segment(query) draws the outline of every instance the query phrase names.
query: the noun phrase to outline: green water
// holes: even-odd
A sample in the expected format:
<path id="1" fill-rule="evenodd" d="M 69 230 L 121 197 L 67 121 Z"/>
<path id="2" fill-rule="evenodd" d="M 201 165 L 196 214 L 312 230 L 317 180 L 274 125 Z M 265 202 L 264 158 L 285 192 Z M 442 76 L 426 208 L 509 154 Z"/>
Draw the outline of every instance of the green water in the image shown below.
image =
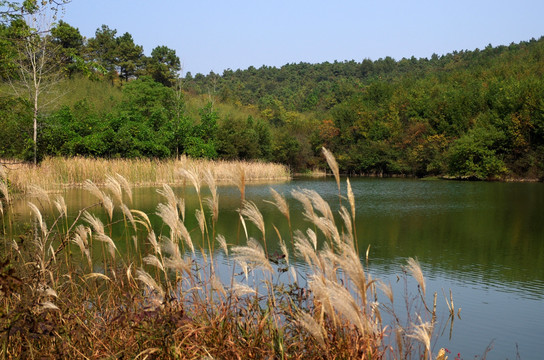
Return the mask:
<path id="1" fill-rule="evenodd" d="M 461 319 L 456 319 L 451 336 L 448 328 L 434 345 L 434 354 L 441 346 L 452 350 L 451 359 L 458 353 L 466 360 L 482 354 L 491 342 L 493 347 L 486 359 L 515 359 L 518 354 L 523 359 L 540 359 L 544 350 L 544 183 L 499 183 L 409 180 L 403 179 L 351 179 L 356 202 L 358 244 L 363 253 L 370 244 L 368 270 L 373 276 L 392 283 L 396 291 L 402 291 L 396 279 L 407 257 L 417 257 L 422 265 L 429 293 L 438 291 L 439 307 L 447 309 L 442 293 L 452 290 L 456 308 L 461 307 Z M 265 218 L 269 252 L 277 249 L 277 237 L 271 225 L 277 226 L 287 241 L 289 232 L 284 218 L 275 207 L 263 200 L 271 200 L 270 187 L 287 197 L 290 205 L 293 228 L 304 230 L 310 226 L 302 217 L 302 205 L 290 197 L 292 189 L 305 188 L 317 191 L 337 212 L 339 204 L 336 183 L 331 180 L 312 180 L 300 179 L 281 184 L 246 186 L 246 198 L 257 204 Z M 240 196 L 237 187 L 219 187 L 220 212 L 217 233 L 223 234 L 230 244 L 239 243 L 238 214 Z M 158 203 L 164 201 L 154 188 L 139 188 L 134 190 L 134 201 L 132 207 L 148 213 L 160 233 L 160 221 L 154 213 Z M 64 194 L 72 216 L 81 208 L 92 203 L 94 199 L 82 190 L 72 189 Z M 198 206 L 194 191 L 187 187 L 185 194 L 187 207 L 186 225 L 194 238 L 198 238 L 199 229 L 193 212 Z M 26 212 L 23 203 L 15 206 L 22 217 Z M 248 225 L 250 235 L 257 236 L 258 232 L 253 226 Z M 444 326 L 447 319 L 443 316 L 438 319 Z M 176 189 L 177 194 L 181 196 L 183 189 Z"/>

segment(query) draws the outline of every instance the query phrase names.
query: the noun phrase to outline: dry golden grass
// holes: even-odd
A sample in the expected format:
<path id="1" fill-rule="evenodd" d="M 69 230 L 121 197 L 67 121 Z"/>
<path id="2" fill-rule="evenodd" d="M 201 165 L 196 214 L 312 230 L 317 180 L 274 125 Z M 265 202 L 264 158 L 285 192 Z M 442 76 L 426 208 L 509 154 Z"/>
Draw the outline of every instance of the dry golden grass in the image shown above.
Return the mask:
<path id="1" fill-rule="evenodd" d="M 279 164 L 259 162 L 235 161 L 215 161 L 182 157 L 178 159 L 161 160 L 139 159 L 97 159 L 77 157 L 75 158 L 47 158 L 36 167 L 30 164 L 6 163 L 6 174 L 11 185 L 15 190 L 24 191 L 29 185 L 36 185 L 49 191 L 64 186 L 80 186 L 88 179 L 98 185 L 106 185 L 108 181 L 107 175 L 118 174 L 135 186 L 167 184 L 180 184 L 184 180 L 176 173 L 181 169 L 195 169 L 197 173 L 202 173 L 212 168 L 217 183 L 227 183 L 232 181 L 233 174 L 239 173 L 241 167 L 244 171 L 246 182 L 284 181 L 290 179 L 290 174 L 288 168 Z"/>

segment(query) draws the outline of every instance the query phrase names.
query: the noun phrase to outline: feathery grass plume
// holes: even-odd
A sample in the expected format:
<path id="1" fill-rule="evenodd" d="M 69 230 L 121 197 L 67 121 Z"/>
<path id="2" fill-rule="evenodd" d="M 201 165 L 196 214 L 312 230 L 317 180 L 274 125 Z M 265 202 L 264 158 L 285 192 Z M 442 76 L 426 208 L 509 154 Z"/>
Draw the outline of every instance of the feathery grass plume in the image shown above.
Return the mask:
<path id="1" fill-rule="evenodd" d="M 361 262 L 352 244 L 342 243 L 339 248 L 340 253 L 337 255 L 331 252 L 328 256 L 332 258 L 337 265 L 346 273 L 356 287 L 357 293 L 361 298 L 363 305 L 367 305 L 367 290 L 369 285 L 367 282 L 367 278 Z"/>
<path id="2" fill-rule="evenodd" d="M 152 229 L 151 223 L 148 216 L 145 212 L 139 210 L 133 209 L 131 209 L 131 213 L 132 213 L 138 216 L 138 219 L 135 219 L 135 223 L 138 223 L 144 225 L 148 233 L 153 230 Z"/>
<path id="3" fill-rule="evenodd" d="M 420 342 L 424 345 L 426 350 L 426 354 L 429 354 L 429 359 L 432 360 L 431 347 L 430 349 L 431 337 L 431 331 L 432 327 L 429 322 L 424 322 L 418 314 L 419 324 L 412 324 L 413 328 L 413 332 L 407 335 L 407 336 L 415 339 Z"/>
<path id="4" fill-rule="evenodd" d="M 304 210 L 303 214 L 306 219 L 313 222 L 316 217 L 311 200 L 310 199 L 306 194 L 301 191 L 295 189 L 291 191 L 292 196 L 300 202 L 303 206 Z"/>
<path id="5" fill-rule="evenodd" d="M 55 249 L 54 251 L 52 244 L 50 242 L 49 246 L 49 250 L 48 248 L 50 256 L 53 262 L 54 263 L 55 263 L 56 265 L 57 261 L 55 253 Z"/>
<path id="6" fill-rule="evenodd" d="M 104 195 L 103 197 L 102 204 L 111 222 L 113 220 L 113 216 L 114 206 L 112 199 L 108 195 Z"/>
<path id="7" fill-rule="evenodd" d="M 136 223 L 131 211 L 130 210 L 124 203 L 121 203 L 120 207 L 122 212 L 127 219 L 128 219 L 134 230 L 135 231 L 137 231 L 137 228 Z"/>
<path id="8" fill-rule="evenodd" d="M 162 196 L 166 199 L 168 204 L 177 209 L 178 205 L 178 199 L 175 194 L 172 188 L 167 184 L 163 184 L 163 185 L 162 189 L 156 189 L 156 192 Z"/>
<path id="9" fill-rule="evenodd" d="M 349 178 L 346 180 L 347 184 L 347 193 L 349 204 L 350 204 L 352 220 L 353 230 L 353 236 L 355 247 L 357 251 L 358 254 L 359 252 L 359 245 L 357 236 L 356 223 L 356 215 L 355 198 L 351 185 Z M 368 260 L 368 252 L 367 254 L 367 262 Z"/>
<path id="10" fill-rule="evenodd" d="M 126 194 L 129 200 L 129 203 L 132 203 L 133 197 L 132 188 L 130 184 L 126 179 L 126 178 L 121 175 L 117 173 L 116 172 L 116 176 L 119 183 Z"/>
<path id="11" fill-rule="evenodd" d="M 250 238 L 247 242 L 247 246 L 237 246 L 232 248 L 231 250 L 234 258 L 238 263 L 243 262 L 248 264 L 252 267 L 255 268 L 259 267 L 272 273 L 274 271 L 273 268 L 265 254 L 265 253 L 261 245 L 254 239 Z"/>
<path id="12" fill-rule="evenodd" d="M 115 245 L 115 244 L 111 238 L 103 233 L 101 234 L 97 234 L 95 237 L 96 240 L 102 242 L 106 243 L 108 247 L 108 250 L 112 258 L 115 258 L 115 252 L 117 249 Z"/>
<path id="13" fill-rule="evenodd" d="M 346 180 L 347 184 L 347 192 L 348 200 L 350 205 L 352 217 L 355 218 L 356 211 L 355 204 L 355 199 L 354 195 L 350 182 L 349 178 Z"/>
<path id="14" fill-rule="evenodd" d="M 187 169 L 181 168 L 183 169 L 178 170 L 177 174 L 182 177 L 188 179 L 193 185 L 196 191 L 198 196 L 200 197 L 201 183 L 201 178 L 197 169 L 193 165 L 189 170 Z"/>
<path id="15" fill-rule="evenodd" d="M 314 209 L 320 212 L 322 216 L 334 222 L 334 218 L 329 203 L 324 200 L 315 190 L 305 189 L 302 190 L 311 201 L 313 205 Z"/>
<path id="16" fill-rule="evenodd" d="M 57 292 L 53 289 L 47 285 L 43 285 L 38 287 L 37 290 L 40 296 L 48 297 L 52 297 L 57 298 L 58 296 Z"/>
<path id="17" fill-rule="evenodd" d="M 246 239 L 246 241 L 250 239 L 249 238 L 246 225 L 245 220 L 241 213 L 239 215 L 241 225 L 242 224 L 244 231 Z"/>
<path id="18" fill-rule="evenodd" d="M 297 281 L 297 272 L 295 267 L 293 266 L 289 266 L 289 271 L 293 279 L 293 281 L 296 285 Z"/>
<path id="19" fill-rule="evenodd" d="M 205 197 L 204 201 L 208 208 L 212 217 L 212 220 L 215 224 L 218 220 L 219 212 L 219 207 L 218 198 L 209 197 Z"/>
<path id="20" fill-rule="evenodd" d="M 67 214 L 67 206 L 64 197 L 59 195 L 54 202 L 55 207 L 56 207 L 59 212 L 60 217 L 68 215 Z"/>
<path id="21" fill-rule="evenodd" d="M 183 223 L 185 220 L 185 199 L 181 198 L 179 198 L 178 201 L 178 208 L 180 212 L 182 221 Z"/>
<path id="22" fill-rule="evenodd" d="M 286 245 L 284 240 L 282 238 L 277 228 L 274 226 L 279 237 L 280 243 L 280 249 L 282 252 L 282 253 L 284 256 L 286 264 L 289 265 L 289 252 Z"/>
<path id="23" fill-rule="evenodd" d="M 242 203 L 245 199 L 245 193 L 246 173 L 245 166 L 243 166 L 240 162 L 236 167 L 236 171 L 230 174 L 231 178 L 230 177 L 230 182 L 236 185 L 240 192 Z"/>
<path id="24" fill-rule="evenodd" d="M 7 181 L 3 180 L 4 181 L 0 181 L 0 194 L 2 194 L 4 199 L 6 203 L 7 204 L 9 205 L 11 201 L 10 199 L 8 185 L 7 186 Z"/>
<path id="25" fill-rule="evenodd" d="M 180 232 L 180 226 L 181 222 L 175 205 L 168 203 L 169 204 L 160 203 L 157 205 L 157 209 L 156 213 L 170 229 L 170 237 L 175 241 L 180 238 L 181 233 Z"/>
<path id="26" fill-rule="evenodd" d="M 183 222 L 180 221 L 176 208 L 170 204 L 162 204 L 162 203 L 157 206 L 157 213 L 162 219 L 171 229 L 171 237 L 174 242 L 181 238 L 191 250 L 194 254 L 195 252 L 193 243 L 189 233 L 185 226 Z"/>
<path id="27" fill-rule="evenodd" d="M 203 212 L 199 209 L 196 209 L 195 212 L 195 217 L 197 220 L 199 227 L 201 231 L 202 237 L 204 240 L 205 226 L 205 216 Z"/>
<path id="28" fill-rule="evenodd" d="M 13 239 L 12 238 L 11 245 L 12 249 L 18 252 L 20 252 L 19 249 L 17 242 Z"/>
<path id="29" fill-rule="evenodd" d="M 117 199 L 118 203 L 121 204 L 123 203 L 122 194 L 122 189 L 120 184 L 117 180 L 117 179 L 110 175 L 106 175 L 106 180 L 105 184 L 106 188 L 110 190 L 112 193 L 115 199 Z"/>
<path id="30" fill-rule="evenodd" d="M 75 233 L 71 241 L 78 246 L 82 254 L 84 255 L 88 262 L 92 261 L 91 260 L 90 257 L 90 253 L 85 244 L 79 233 Z"/>
<path id="31" fill-rule="evenodd" d="M 4 166 L 0 164 L 0 180 L 7 183 L 7 173 Z"/>
<path id="32" fill-rule="evenodd" d="M 98 278 L 101 279 L 111 282 L 112 281 L 107 275 L 100 273 L 89 273 L 91 274 L 86 274 L 84 277 L 85 280 Z"/>
<path id="33" fill-rule="evenodd" d="M 347 237 L 348 238 L 344 237 L 347 243 L 353 244 L 354 242 L 353 229 L 352 224 L 352 220 L 348 211 L 344 206 L 341 206 L 341 208 L 339 212 L 340 215 L 343 220 L 344 224 L 347 233 Z"/>
<path id="34" fill-rule="evenodd" d="M 218 243 L 219 243 L 225 254 L 225 256 L 229 257 L 228 256 L 228 248 L 227 243 L 225 237 L 221 234 L 219 234 L 216 238 Z"/>
<path id="35" fill-rule="evenodd" d="M 266 239 L 265 232 L 265 226 L 264 219 L 262 214 L 254 202 L 250 201 L 244 201 L 242 205 L 242 209 L 240 211 L 241 215 L 245 216 L 249 220 L 259 229 L 262 234 L 264 240 Z"/>
<path id="36" fill-rule="evenodd" d="M 154 266 L 154 267 L 159 269 L 164 272 L 164 267 L 162 263 L 155 255 L 149 254 L 143 258 L 143 262 L 148 265 Z"/>
<path id="37" fill-rule="evenodd" d="M 35 185 L 29 185 L 27 188 L 27 193 L 29 197 L 36 198 L 44 203 L 50 204 L 50 198 L 48 194 L 42 187 Z"/>
<path id="38" fill-rule="evenodd" d="M 272 188 L 270 188 L 271 193 L 274 199 L 274 202 L 265 200 L 265 202 L 275 205 L 280 212 L 281 213 L 286 217 L 289 222 L 290 220 L 289 206 L 285 198 Z"/>
<path id="39" fill-rule="evenodd" d="M 325 331 L 321 325 L 309 314 L 302 311 L 298 311 L 295 315 L 295 322 L 301 327 L 307 331 L 317 342 L 322 349 L 326 349 L 325 338 Z"/>
<path id="40" fill-rule="evenodd" d="M 311 275 L 309 279 L 309 286 L 317 300 L 331 305 L 337 313 L 343 316 L 348 321 L 357 327 L 362 334 L 376 334 L 377 330 L 374 325 L 361 311 L 359 304 L 355 300 L 348 289 L 336 282 L 318 275 Z M 330 314 L 329 315 L 334 316 L 334 314 Z"/>
<path id="41" fill-rule="evenodd" d="M 40 306 L 42 310 L 53 310 L 60 311 L 60 310 L 56 305 L 49 301 L 47 301 L 42 303 L 41 302 Z"/>
<path id="42" fill-rule="evenodd" d="M 378 281 L 378 287 L 387 297 L 391 303 L 392 305 L 394 302 L 394 298 L 392 288 L 390 284 L 386 284 L 381 281 Z"/>
<path id="43" fill-rule="evenodd" d="M 36 205 L 31 202 L 28 202 L 28 206 L 30 207 L 31 211 L 31 212 L 35 217 L 38 222 L 43 237 L 47 236 L 47 226 L 44 220 L 40 211 Z"/>
<path id="44" fill-rule="evenodd" d="M 182 259 L 178 245 L 176 244 L 170 239 L 166 237 L 161 237 L 161 247 L 163 252 L 169 256 L 163 259 L 164 268 L 172 269 L 180 272 L 181 273 L 185 272 L 190 275 L 192 275 L 191 269 L 192 259 L 187 257 Z"/>
<path id="45" fill-rule="evenodd" d="M 256 294 L 256 290 L 252 288 L 247 285 L 234 281 L 233 285 L 231 290 L 232 290 L 235 295 L 235 296 L 240 297 L 250 294 L 252 295 Z"/>
<path id="46" fill-rule="evenodd" d="M 87 210 L 85 210 L 82 216 L 83 220 L 90 224 L 95 233 L 100 234 L 104 234 L 104 226 L 102 222 L 99 218 L 94 215 L 90 214 Z"/>
<path id="47" fill-rule="evenodd" d="M 142 283 L 152 290 L 156 292 L 159 296 L 162 301 L 164 298 L 165 293 L 161 286 L 151 277 L 151 275 L 146 272 L 142 269 L 137 269 L 136 272 L 137 276 L 137 280 L 141 281 Z"/>
<path id="48" fill-rule="evenodd" d="M 294 235 L 295 245 L 295 249 L 298 255 L 302 256 L 307 264 L 314 269 L 319 267 L 320 262 L 316 252 L 316 248 L 313 244 L 313 240 L 309 240 L 298 228 Z"/>
<path id="49" fill-rule="evenodd" d="M 213 199 L 217 199 L 217 187 L 214 173 L 212 171 L 209 167 L 203 173 L 203 178 L 209 189 Z"/>
<path id="50" fill-rule="evenodd" d="M 76 225 L 75 231 L 80 237 L 85 247 L 88 247 L 88 236 L 90 235 L 91 231 L 91 229 L 81 224 L 77 226 Z"/>
<path id="51" fill-rule="evenodd" d="M 342 244 L 342 240 L 341 242 L 340 234 L 334 222 L 329 219 L 325 217 L 319 217 L 315 216 L 312 222 L 320 229 L 327 239 L 334 241 L 334 243 L 339 248 Z"/>
<path id="52" fill-rule="evenodd" d="M 151 244 L 155 253 L 160 255 L 161 253 L 161 248 L 158 243 L 155 232 L 152 229 L 148 234 L 147 239 Z"/>
<path id="53" fill-rule="evenodd" d="M 104 193 L 89 179 L 88 179 L 84 182 L 83 187 L 83 189 L 87 191 L 93 195 L 101 202 L 103 202 L 104 198 Z"/>
<path id="54" fill-rule="evenodd" d="M 411 257 L 407 259 L 406 271 L 407 270 L 411 273 L 414 278 L 418 283 L 424 297 L 425 296 L 426 288 L 425 280 L 419 263 L 419 262 L 415 259 Z"/>
<path id="55" fill-rule="evenodd" d="M 339 192 L 340 192 L 340 181 L 339 168 L 336 160 L 333 154 L 328 150 L 324 147 L 322 147 L 322 151 L 325 158 L 336 180 Z"/>
<path id="56" fill-rule="evenodd" d="M 225 297 L 227 296 L 227 293 L 220 279 L 214 274 L 212 274 L 212 275 L 210 278 L 210 285 L 212 289 L 217 291 L 222 295 Z"/>

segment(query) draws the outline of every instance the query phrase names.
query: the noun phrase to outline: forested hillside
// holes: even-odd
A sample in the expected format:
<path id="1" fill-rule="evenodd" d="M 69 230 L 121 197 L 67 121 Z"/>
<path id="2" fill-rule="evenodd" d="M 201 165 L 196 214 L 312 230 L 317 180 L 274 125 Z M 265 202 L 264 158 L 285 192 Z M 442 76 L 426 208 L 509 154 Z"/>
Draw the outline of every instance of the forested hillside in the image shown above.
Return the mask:
<path id="1" fill-rule="evenodd" d="M 336 155 L 342 171 L 353 174 L 424 176 L 445 175 L 462 178 L 544 178 L 544 38 L 514 44 L 433 56 L 429 59 L 385 59 L 312 64 L 288 64 L 279 68 L 265 66 L 205 75 L 187 73 L 180 78 L 181 65 L 177 54 L 166 46 L 157 46 L 148 57 L 129 33 L 121 34 L 105 25 L 98 28 L 93 38 L 85 39 L 74 26 L 60 21 L 47 33 L 36 34 L 20 19 L 15 18 L 0 24 L 0 158 L 39 159 L 45 156 L 136 157 L 168 158 L 184 154 L 195 157 L 234 159 L 258 159 L 286 163 L 298 172 L 324 165 L 319 151 L 324 145 Z M 28 90 L 33 58 L 28 54 L 29 45 L 34 55 L 46 57 L 39 94 Z"/>

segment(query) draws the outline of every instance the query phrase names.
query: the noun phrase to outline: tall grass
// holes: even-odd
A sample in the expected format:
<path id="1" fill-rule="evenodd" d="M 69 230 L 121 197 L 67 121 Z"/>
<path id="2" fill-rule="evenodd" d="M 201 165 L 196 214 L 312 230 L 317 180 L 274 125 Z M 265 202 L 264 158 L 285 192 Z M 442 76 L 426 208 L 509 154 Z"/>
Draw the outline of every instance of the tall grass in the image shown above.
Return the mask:
<path id="1" fill-rule="evenodd" d="M 265 231 L 265 219 L 255 204 L 244 199 L 244 172 L 240 171 L 240 221 L 244 229 L 251 225 L 259 229 L 260 239 L 250 238 L 244 230 L 245 245 L 238 245 L 237 234 L 215 234 L 217 197 L 212 173 L 191 168 L 178 172 L 197 189 L 199 204 L 196 209 L 186 209 L 184 200 L 165 183 L 159 191 L 165 201 L 157 205 L 156 214 L 164 221 L 160 231 L 152 227 L 148 214 L 131 207 L 131 194 L 122 175 L 106 176 L 106 186 L 100 188 L 89 179 L 84 186 L 98 201 L 69 220 L 62 198 L 51 201 L 49 194 L 36 188 L 29 206 L 34 216 L 27 237 L 21 238 L 5 233 L 3 244 L 5 254 L 0 264 L 0 328 L 2 332 L 0 354 L 1 358 L 170 358 L 175 359 L 230 358 L 323 359 L 343 358 L 382 359 L 433 358 L 432 340 L 436 333 L 436 292 L 432 303 L 428 303 L 424 276 L 417 260 L 408 259 L 405 271 L 417 280 L 416 297 L 406 298 L 406 315 L 396 313 L 391 287 L 367 273 L 355 248 L 354 228 L 349 210 L 342 206 L 338 223 L 328 205 L 314 190 L 297 190 L 293 195 L 304 204 L 308 229 L 290 229 L 295 253 L 289 253 L 279 231 L 272 235 Z M 122 254 L 118 251 L 119 239 L 111 239 L 111 226 L 123 226 L 129 251 Z M 272 236 L 278 236 L 283 256 L 271 256 L 263 245 Z M 274 202 L 289 224 L 289 210 L 280 194 L 272 192 Z M 191 212 L 200 218 L 198 229 L 186 229 L 185 218 Z M 108 213 L 108 223 L 104 223 L 93 213 L 100 206 Z M 224 254 L 224 265 L 214 261 L 216 242 Z M 111 211 L 123 212 L 124 221 L 113 225 Z M 46 219 L 43 212 L 54 203 L 55 216 Z M 193 239 L 195 232 L 200 232 L 204 240 L 200 244 Z M 391 323 L 384 322 L 384 313 L 391 315 Z M 297 257 L 305 266 L 297 266 L 293 261 Z M 204 203 L 211 211 L 204 211 Z"/>
<path id="2" fill-rule="evenodd" d="M 63 186 L 72 186 L 83 185 L 87 179 L 99 185 L 106 185 L 108 175 L 119 174 L 135 186 L 146 185 L 179 184 L 184 180 L 175 174 L 181 169 L 196 169 L 199 173 L 207 169 L 213 169 L 214 179 L 219 183 L 229 183 L 233 178 L 233 174 L 239 173 L 242 168 L 247 182 L 271 181 L 284 181 L 290 179 L 290 174 L 288 168 L 279 164 L 259 162 L 237 161 L 215 161 L 182 157 L 178 159 L 161 160 L 143 159 L 97 159 L 77 157 L 73 158 L 47 158 L 36 167 L 29 164 L 8 164 L 7 177 L 9 182 L 13 188 L 19 191 L 24 191 L 32 184 L 48 190 L 53 190 Z"/>

